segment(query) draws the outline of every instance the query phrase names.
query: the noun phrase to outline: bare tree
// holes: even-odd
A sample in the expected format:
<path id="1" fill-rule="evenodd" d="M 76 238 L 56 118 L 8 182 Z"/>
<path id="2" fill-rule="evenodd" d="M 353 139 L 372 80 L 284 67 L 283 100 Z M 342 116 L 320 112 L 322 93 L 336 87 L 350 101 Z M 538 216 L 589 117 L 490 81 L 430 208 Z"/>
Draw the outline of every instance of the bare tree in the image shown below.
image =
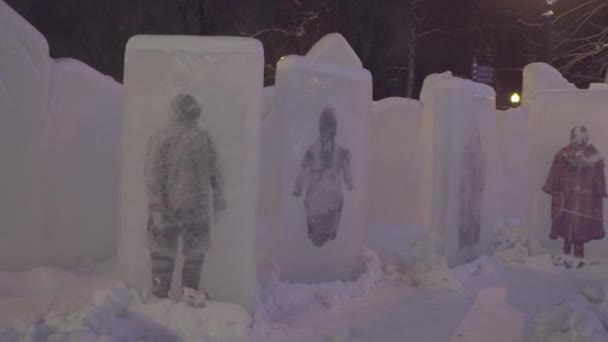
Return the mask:
<path id="1" fill-rule="evenodd" d="M 608 1 L 602 0 L 586 0 L 582 2 L 569 2 L 553 0 L 546 0 L 546 6 L 539 15 L 531 18 L 521 15 L 517 22 L 518 26 L 530 37 L 537 37 L 537 42 L 533 44 L 528 44 L 528 52 L 526 56 L 529 61 L 543 61 L 552 65 L 573 82 L 585 83 L 603 81 L 605 72 L 608 68 Z"/>
<path id="2" fill-rule="evenodd" d="M 240 35 L 260 39 L 267 48 L 267 56 L 265 68 L 265 83 L 270 84 L 274 82 L 277 61 L 286 54 L 302 53 L 326 33 L 329 20 L 328 16 L 333 15 L 334 9 L 330 7 L 327 0 L 317 1 L 310 1 L 292 0 L 288 2 L 284 0 L 277 0 L 282 2 L 282 6 L 275 6 L 276 14 L 284 19 L 265 22 L 264 18 L 256 21 L 249 18 L 242 23 L 235 21 L 233 24 L 234 28 Z"/>
<path id="3" fill-rule="evenodd" d="M 208 25 L 206 15 L 206 4 L 205 0 L 176 0 L 176 4 L 182 20 L 183 28 L 184 32 L 197 35 L 207 34 Z"/>
<path id="4" fill-rule="evenodd" d="M 419 45 L 424 39 L 428 39 L 437 34 L 448 33 L 438 22 L 437 18 L 433 12 L 433 0 L 403 0 L 405 5 L 405 26 L 407 34 L 406 38 L 409 44 L 405 66 L 401 65 L 391 67 L 387 70 L 397 73 L 396 77 L 389 79 L 394 81 L 402 72 L 406 72 L 405 92 L 405 96 L 409 98 L 413 98 L 416 81 L 416 72 L 418 56 L 418 49 Z"/>
<path id="5" fill-rule="evenodd" d="M 551 25 L 554 29 L 551 41 L 556 42 L 549 47 L 550 55 L 550 63 L 560 70 L 563 74 L 576 80 L 593 81 L 603 81 L 608 64 L 608 2 L 604 0 L 589 0 L 583 3 L 563 11 L 555 13 Z"/>

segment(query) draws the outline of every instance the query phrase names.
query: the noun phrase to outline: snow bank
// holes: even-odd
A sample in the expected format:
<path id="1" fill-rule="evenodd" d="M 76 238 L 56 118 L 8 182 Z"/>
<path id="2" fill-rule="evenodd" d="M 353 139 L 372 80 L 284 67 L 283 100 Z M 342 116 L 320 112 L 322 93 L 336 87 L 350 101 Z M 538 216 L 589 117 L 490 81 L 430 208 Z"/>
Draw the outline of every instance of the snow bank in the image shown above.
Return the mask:
<path id="1" fill-rule="evenodd" d="M 490 287 L 480 291 L 476 298 L 471 308 L 464 318 L 460 326 L 452 336 L 450 341 L 454 342 L 461 341 L 475 342 L 480 341 L 509 342 L 523 341 L 524 323 L 524 315 L 516 310 L 506 303 L 508 293 L 508 289 L 503 287 Z"/>
<path id="2" fill-rule="evenodd" d="M 125 285 L 118 283 L 104 289 L 97 290 L 87 304 L 69 313 L 52 311 L 32 321 L 20 321 L 10 327 L 0 331 L 0 337 L 6 337 L 7 339 L 17 337 L 21 340 L 44 341 L 189 341 L 211 341 L 217 339 L 239 339 L 248 335 L 251 322 L 250 315 L 237 305 L 213 302 L 208 302 L 206 307 L 202 309 L 191 308 L 182 302 L 176 303 L 166 299 L 143 303 L 137 291 L 128 289 Z"/>
<path id="3" fill-rule="evenodd" d="M 531 339 L 532 342 L 575 342 L 602 342 L 608 340 L 608 286 L 602 289 L 590 288 L 586 289 L 577 297 L 566 301 L 542 312 L 535 319 L 535 323 L 534 334 Z"/>
<path id="4" fill-rule="evenodd" d="M 312 310 L 316 308 L 328 308 L 346 299 L 366 296 L 383 283 L 385 278 L 381 262 L 375 253 L 366 249 L 361 261 L 363 270 L 360 276 L 354 281 L 336 281 L 313 284 L 308 284 L 281 282 L 276 274 L 271 281 L 262 288 L 261 297 L 262 306 L 266 316 L 274 321 L 278 321 L 300 312 Z"/>
<path id="5" fill-rule="evenodd" d="M 494 246 L 493 257 L 506 263 L 525 264 L 527 262 L 529 253 L 529 243 L 528 239 L 529 235 L 529 230 L 525 227 L 511 227 L 507 228 L 503 228 L 495 230 L 494 241 Z"/>

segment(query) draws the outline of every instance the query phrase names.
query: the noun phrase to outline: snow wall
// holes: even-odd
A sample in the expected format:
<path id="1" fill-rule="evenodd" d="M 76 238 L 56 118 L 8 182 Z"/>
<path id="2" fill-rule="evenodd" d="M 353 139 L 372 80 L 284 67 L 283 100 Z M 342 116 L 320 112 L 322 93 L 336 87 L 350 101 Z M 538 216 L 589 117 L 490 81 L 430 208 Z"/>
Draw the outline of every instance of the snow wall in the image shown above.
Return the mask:
<path id="1" fill-rule="evenodd" d="M 78 61 L 68 59 L 54 60 L 50 58 L 47 40 L 25 20 L 4 2 L 0 0 L 0 113 L 0 156 L 2 163 L 0 182 L 0 214 L 4 220 L 0 230 L 0 270 L 22 270 L 42 265 L 55 266 L 75 266 L 79 263 L 112 256 L 116 247 L 116 205 L 118 161 L 117 140 L 119 135 L 122 112 L 122 89 L 121 85 Z"/>

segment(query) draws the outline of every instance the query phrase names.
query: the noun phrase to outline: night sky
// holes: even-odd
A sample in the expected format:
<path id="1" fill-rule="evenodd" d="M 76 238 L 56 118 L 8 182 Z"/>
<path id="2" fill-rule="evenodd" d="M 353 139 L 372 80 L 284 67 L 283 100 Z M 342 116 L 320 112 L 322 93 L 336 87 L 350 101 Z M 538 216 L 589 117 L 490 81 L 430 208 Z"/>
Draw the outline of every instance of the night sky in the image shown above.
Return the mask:
<path id="1" fill-rule="evenodd" d="M 7 0 L 13 7 L 48 38 L 52 57 L 69 57 L 78 59 L 121 82 L 125 44 L 134 34 L 186 34 L 255 36 L 264 43 L 266 58 L 266 84 L 273 84 L 274 65 L 281 56 L 292 54 L 305 54 L 312 45 L 327 33 L 339 32 L 348 40 L 374 78 L 374 97 L 406 96 L 408 68 L 412 49 L 415 63 L 412 96 L 417 98 L 424 78 L 429 74 L 449 70 L 458 76 L 471 78 L 473 58 L 496 69 L 495 85 L 499 106 L 506 106 L 509 93 L 521 89 L 521 68 L 530 62 L 547 60 L 564 72 L 571 81 L 582 87 L 593 81 L 599 81 L 608 64 L 608 49 L 599 49 L 599 44 L 593 45 L 593 50 L 575 49 L 583 37 L 590 36 L 601 43 L 608 43 L 608 32 L 602 35 L 597 26 L 608 26 L 608 0 L 559 0 L 552 8 L 556 17 L 577 8 L 582 7 L 548 26 L 542 26 L 542 13 L 549 9 L 544 0 L 129 0 Z M 573 63 L 570 54 L 565 59 L 556 57 L 573 51 L 590 54 Z M 542 52 L 550 50 L 548 59 Z M 543 46 L 545 37 L 550 37 L 547 44 Z M 417 30 L 412 39 L 412 26 Z M 571 37 L 572 43 L 562 42 Z"/>

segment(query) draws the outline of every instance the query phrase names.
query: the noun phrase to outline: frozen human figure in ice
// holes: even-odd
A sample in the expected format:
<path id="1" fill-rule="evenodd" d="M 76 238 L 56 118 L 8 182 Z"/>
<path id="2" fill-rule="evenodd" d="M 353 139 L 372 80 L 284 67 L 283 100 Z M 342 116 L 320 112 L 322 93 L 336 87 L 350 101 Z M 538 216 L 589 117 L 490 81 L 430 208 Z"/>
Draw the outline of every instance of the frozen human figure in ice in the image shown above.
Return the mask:
<path id="1" fill-rule="evenodd" d="M 478 128 L 474 127 L 472 133 L 468 142 L 465 146 L 461 162 L 461 176 L 459 186 L 460 201 L 459 212 L 459 223 L 458 232 L 460 249 L 469 249 L 478 246 L 480 241 L 481 224 L 482 204 L 486 174 L 485 161 L 481 144 L 481 139 Z"/>
<path id="2" fill-rule="evenodd" d="M 354 187 L 350 169 L 351 155 L 349 150 L 339 145 L 335 140 L 337 131 L 337 120 L 333 109 L 327 107 L 321 114 L 319 124 L 320 137 L 318 141 L 308 148 L 301 163 L 293 193 L 295 197 L 300 197 L 305 185 L 304 207 L 307 215 L 308 231 L 308 236 L 316 247 L 321 247 L 327 242 L 336 238 L 342 212 L 343 202 L 342 179 L 350 192 Z"/>
<path id="3" fill-rule="evenodd" d="M 209 244 L 211 209 L 216 220 L 225 208 L 222 179 L 216 150 L 208 132 L 198 126 L 198 119 L 201 114 L 201 108 L 193 96 L 180 94 L 171 103 L 171 116 L 169 124 L 157 132 L 149 138 L 145 167 L 145 182 L 147 193 L 149 216 L 147 231 L 148 244 L 151 252 L 152 283 L 153 295 L 162 298 L 168 297 L 177 253 L 178 239 L 182 239 L 183 253 L 185 259 L 182 280 L 186 295 L 199 290 L 199 282 L 205 254 Z"/>
<path id="4" fill-rule="evenodd" d="M 574 257 L 584 257 L 583 243 L 604 238 L 605 234 L 603 224 L 603 199 L 607 197 L 604 169 L 604 158 L 600 153 L 589 141 L 589 135 L 585 126 L 576 126 L 570 132 L 570 144 L 559 150 L 554 157 L 548 176 L 542 190 L 552 197 L 551 213 L 552 224 L 550 235 L 550 239 L 564 238 L 564 253 L 569 255 L 574 244 Z"/>

